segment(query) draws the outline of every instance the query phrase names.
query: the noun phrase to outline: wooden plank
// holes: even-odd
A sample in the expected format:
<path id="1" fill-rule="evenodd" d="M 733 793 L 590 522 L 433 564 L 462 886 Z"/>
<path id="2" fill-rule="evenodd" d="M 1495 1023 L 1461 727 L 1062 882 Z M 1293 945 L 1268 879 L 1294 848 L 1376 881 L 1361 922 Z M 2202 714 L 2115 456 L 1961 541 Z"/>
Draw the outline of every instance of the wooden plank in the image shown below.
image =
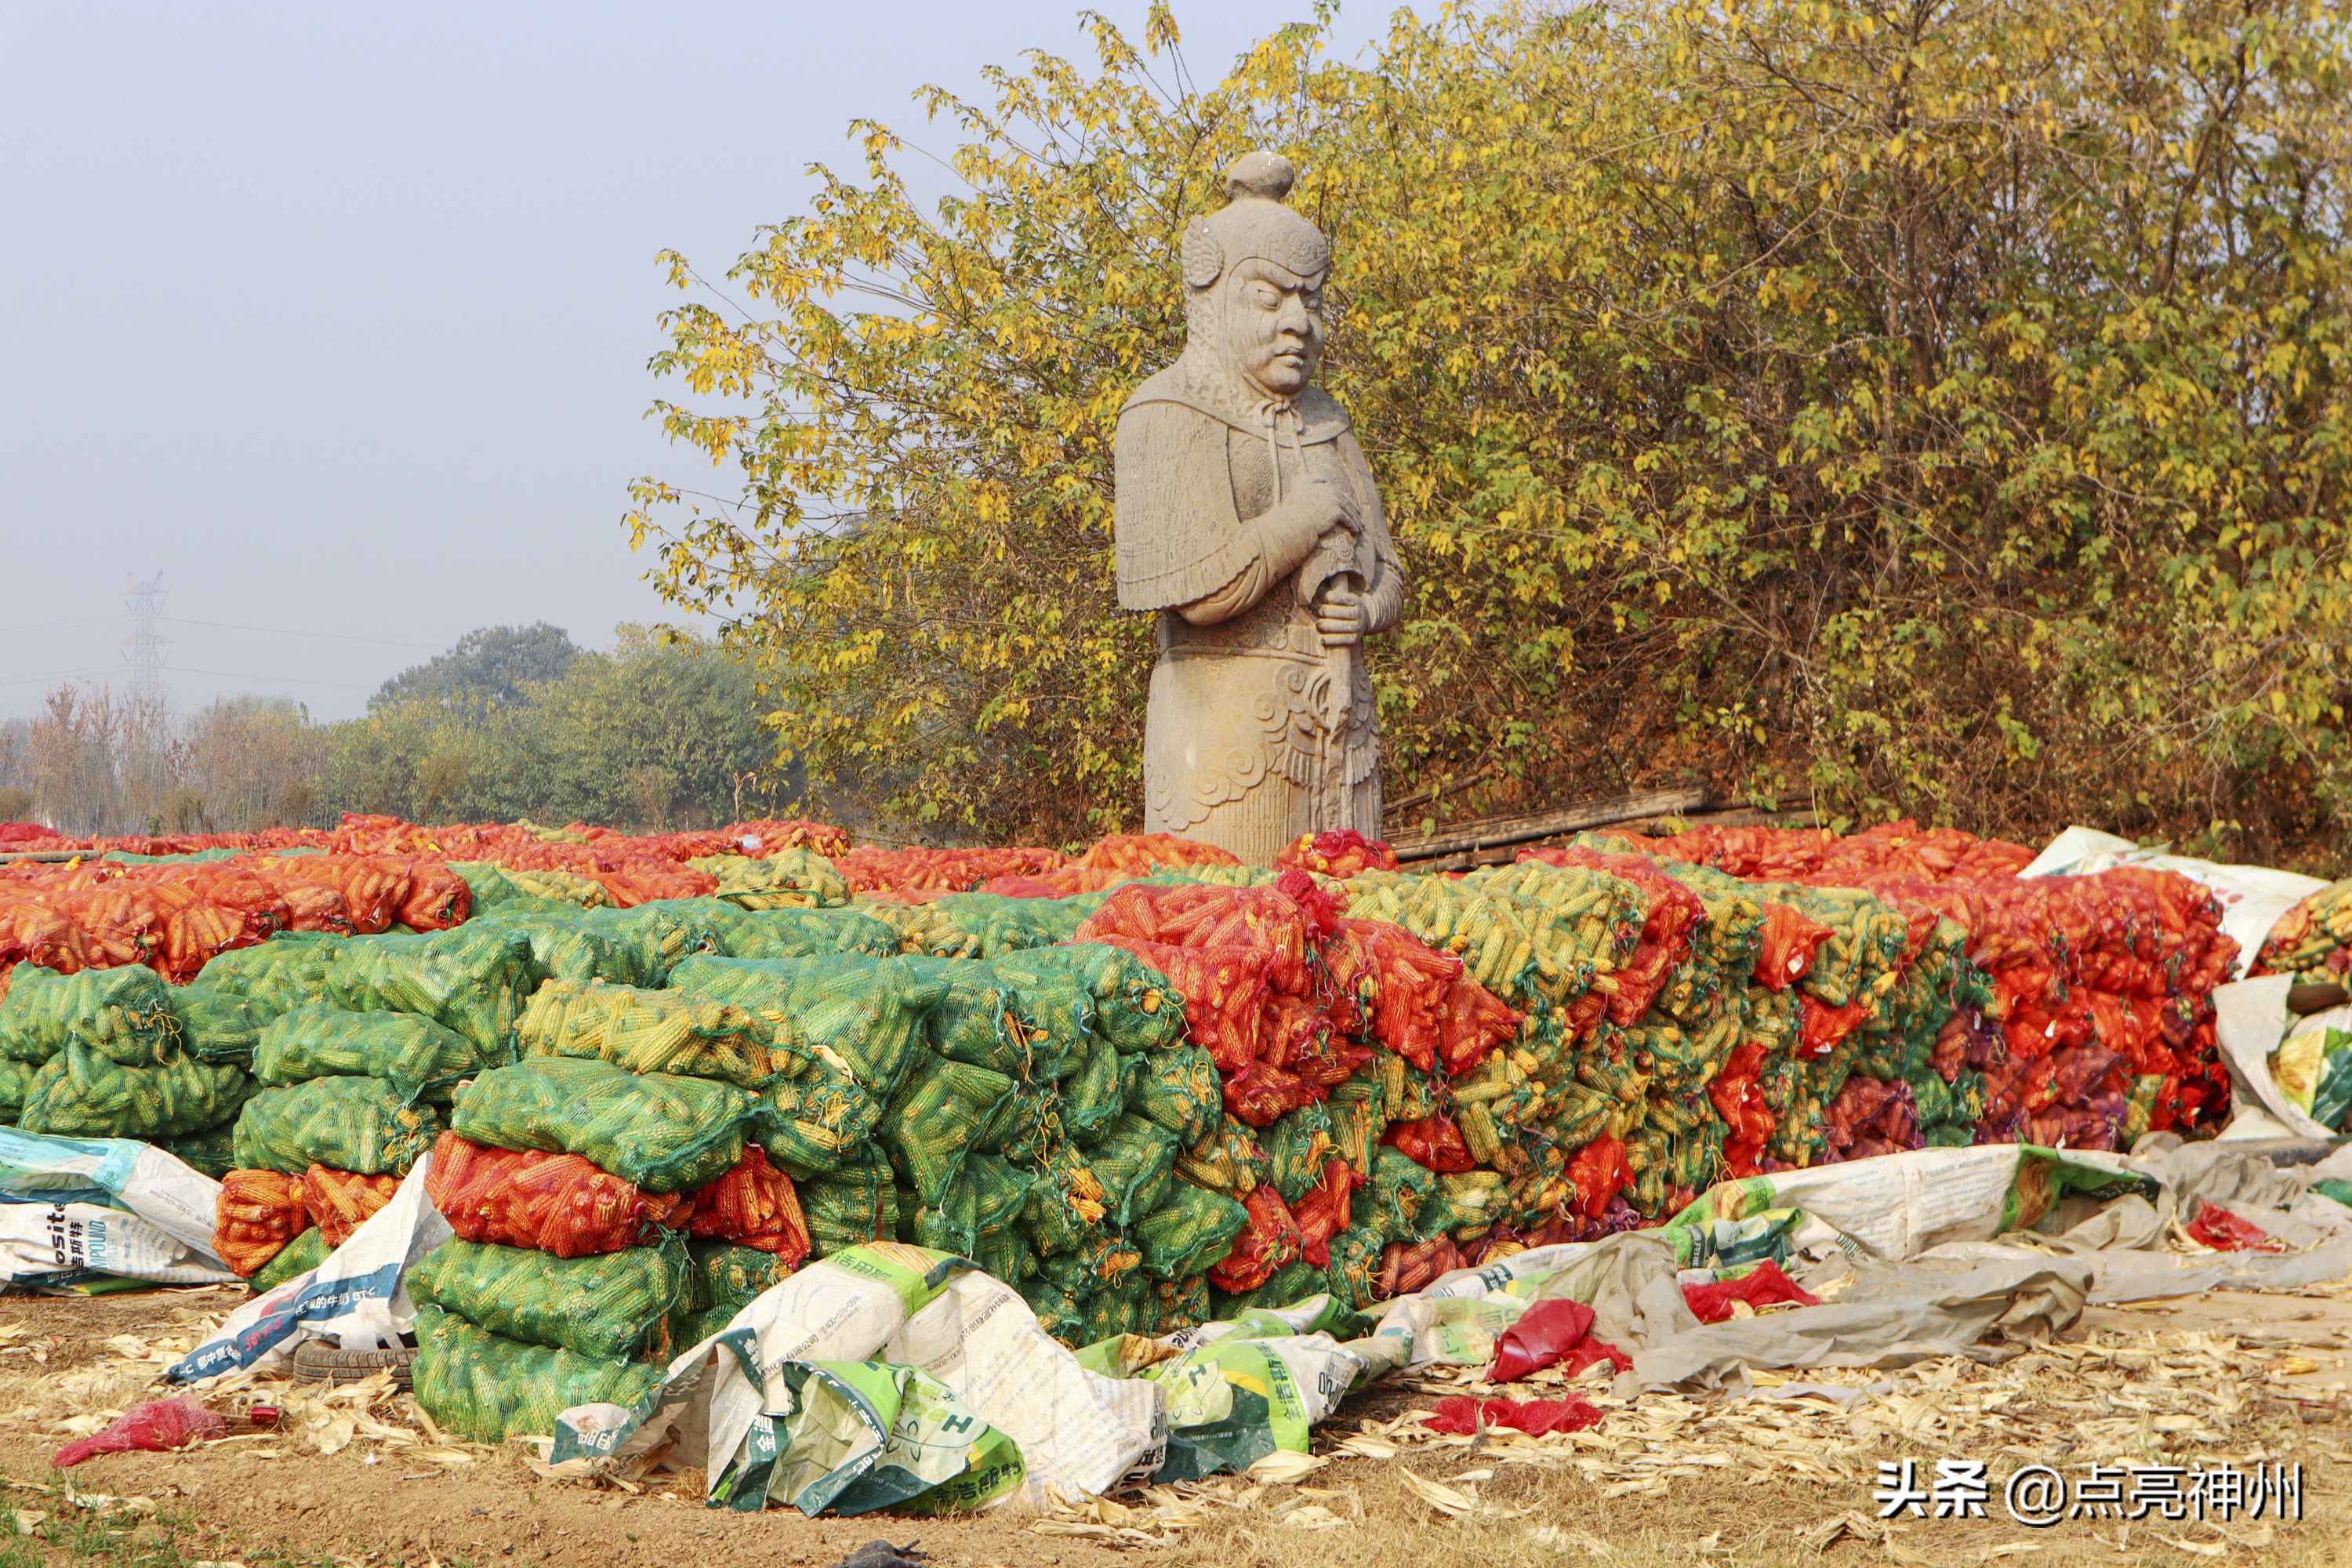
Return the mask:
<path id="1" fill-rule="evenodd" d="M 1461 824 L 1431 837 L 1391 844 L 1401 860 L 1419 860 L 1503 845 L 1509 845 L 1630 821 L 1695 810 L 1708 798 L 1703 787 L 1642 792 L 1523 816 L 1488 819 Z"/>

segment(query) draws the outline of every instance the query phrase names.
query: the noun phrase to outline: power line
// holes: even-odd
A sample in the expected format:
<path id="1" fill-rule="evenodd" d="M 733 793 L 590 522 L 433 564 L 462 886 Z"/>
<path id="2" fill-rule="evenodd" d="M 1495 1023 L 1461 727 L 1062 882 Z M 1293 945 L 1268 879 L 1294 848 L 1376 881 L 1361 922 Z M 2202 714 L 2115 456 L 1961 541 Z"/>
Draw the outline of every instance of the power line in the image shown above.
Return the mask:
<path id="1" fill-rule="evenodd" d="M 120 618 L 117 615 L 46 623 L 40 623 L 0 627 L 0 634 L 9 634 L 117 623 Z"/>
<path id="2" fill-rule="evenodd" d="M 171 668 L 172 673 L 201 674 L 231 679 L 342 688 L 347 689 L 375 690 L 380 683 L 352 683 L 288 676 L 281 674 L 265 674 L 203 669 L 173 665 Z"/>
<path id="3" fill-rule="evenodd" d="M 285 636 L 368 644 L 415 649 L 433 649 L 436 645 L 336 634 L 324 634 L 284 628 L 269 628 L 229 623 L 220 623 L 178 617 L 164 616 L 160 618 L 180 625 L 261 633 L 266 635 Z"/>

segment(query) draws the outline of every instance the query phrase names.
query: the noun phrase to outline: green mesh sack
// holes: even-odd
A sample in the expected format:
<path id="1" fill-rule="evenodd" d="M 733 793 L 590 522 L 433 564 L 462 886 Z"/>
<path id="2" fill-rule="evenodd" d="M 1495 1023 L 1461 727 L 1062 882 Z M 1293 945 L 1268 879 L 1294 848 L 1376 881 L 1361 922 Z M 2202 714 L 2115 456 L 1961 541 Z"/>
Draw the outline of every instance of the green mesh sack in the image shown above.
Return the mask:
<path id="1" fill-rule="evenodd" d="M 1359 1173 L 1369 1175 L 1381 1137 L 1389 1124 L 1384 1110 L 1384 1093 L 1378 1084 L 1360 1077 L 1335 1086 L 1326 1105 L 1337 1150 Z"/>
<path id="2" fill-rule="evenodd" d="M 1330 1290 L 1346 1307 L 1362 1311 L 1379 1300 L 1379 1284 L 1383 1251 L 1390 1237 L 1351 1228 L 1332 1238 L 1329 1245 L 1330 1262 L 1324 1273 Z"/>
<path id="3" fill-rule="evenodd" d="M 1181 1045 L 1150 1052 L 1129 1089 L 1126 1109 L 1171 1131 L 1187 1146 L 1196 1142 L 1214 1127 L 1222 1110 L 1222 1084 L 1211 1055 L 1197 1046 Z"/>
<path id="4" fill-rule="evenodd" d="M 0 1121 L 14 1125 L 23 1106 L 29 1098 L 43 1064 L 0 1057 Z"/>
<path id="5" fill-rule="evenodd" d="M 247 997 L 226 992 L 198 990 L 192 986 L 182 990 L 174 999 L 180 1019 L 184 1049 L 205 1061 L 249 1064 L 258 1045 L 261 1031 L 278 1012 Z"/>
<path id="6" fill-rule="evenodd" d="M 1242 1203 L 1182 1181 L 1175 1181 L 1159 1205 L 1136 1219 L 1129 1231 L 1142 1259 L 1142 1268 L 1160 1279 L 1181 1280 L 1200 1276 L 1223 1260 L 1248 1222 L 1248 1212 Z"/>
<path id="7" fill-rule="evenodd" d="M 1177 1158 L 1177 1176 L 1214 1192 L 1238 1198 L 1274 1178 L 1272 1162 L 1255 1130 L 1221 1110 L 1212 1129 Z"/>
<path id="8" fill-rule="evenodd" d="M 629 1409 L 661 1387 L 665 1369 L 653 1363 L 584 1356 L 572 1351 L 520 1342 L 489 1332 L 436 1307 L 423 1306 L 416 1316 L 418 1353 L 413 1366 L 415 1401 L 446 1433 L 473 1441 L 499 1444 L 509 1436 L 551 1436 L 562 1411 L 583 1404 L 613 1404 Z"/>
<path id="9" fill-rule="evenodd" d="M 235 1148 L 238 1167 L 299 1174 L 312 1163 L 357 1173 L 404 1175 L 418 1155 L 428 1150 L 444 1128 L 439 1113 L 429 1104 L 411 1102 L 384 1079 L 341 1075 L 258 1090 L 246 1105 L 236 1122 Z"/>
<path id="10" fill-rule="evenodd" d="M 1040 1259 L 1039 1274 L 1055 1282 L 1078 1299 L 1087 1300 L 1104 1290 L 1127 1288 L 1141 1279 L 1139 1253 L 1123 1237 L 1097 1230 L 1079 1247 Z"/>
<path id="11" fill-rule="evenodd" d="M 860 895 L 853 900 L 852 910 L 889 928 L 896 935 L 899 951 L 904 954 L 971 959 L 979 957 L 980 939 L 940 913 L 932 903 L 908 904 L 891 899 Z"/>
<path id="12" fill-rule="evenodd" d="M 1331 1293 L 1327 1271 L 1297 1258 L 1278 1267 L 1260 1287 L 1242 1293 L 1229 1293 L 1211 1287 L 1216 1320 L 1223 1321 L 1251 1310 L 1280 1309 L 1299 1305 L 1314 1296 Z"/>
<path id="13" fill-rule="evenodd" d="M 474 918 L 478 921 L 488 915 L 505 911 L 517 905 L 528 906 L 554 901 L 526 891 L 496 865 L 479 862 L 447 862 L 446 868 L 467 886 Z"/>
<path id="14" fill-rule="evenodd" d="M 651 985 L 662 986 L 677 963 L 697 953 L 720 954 L 725 951 L 717 924 L 703 917 L 696 900 L 653 900 L 629 909 L 597 909 L 582 910 L 574 919 L 582 928 L 634 949 Z"/>
<path id="15" fill-rule="evenodd" d="M 1040 1273 L 1020 1280 L 1016 1288 L 1035 1316 L 1043 1331 L 1073 1349 L 1093 1342 L 1085 1337 L 1086 1309 L 1082 1300 Z"/>
<path id="16" fill-rule="evenodd" d="M 687 1294 L 690 1267 L 682 1238 L 669 1231 L 659 1246 L 634 1247 L 588 1257 L 562 1258 L 530 1249 L 455 1239 L 444 1243 L 410 1267 L 403 1279 L 417 1304 L 436 1306 L 509 1340 L 566 1349 L 594 1359 L 625 1360 L 643 1354 L 667 1354 L 669 1321 Z"/>
<path id="17" fill-rule="evenodd" d="M 1433 1237 L 1442 1231 L 1453 1233 L 1456 1239 L 1466 1239 L 1469 1232 L 1485 1230 L 1505 1216 L 1507 1206 L 1506 1180 L 1498 1172 L 1477 1170 L 1437 1175 L 1429 1197 L 1419 1212 L 1418 1223 L 1423 1234 Z"/>
<path id="18" fill-rule="evenodd" d="M 1009 1227 L 998 1231 L 982 1233 L 971 1256 L 984 1272 L 1017 1289 L 1036 1274 L 1037 1259 L 1034 1250 L 1020 1229 Z"/>
<path id="19" fill-rule="evenodd" d="M 592 927 L 584 918 L 590 912 L 568 904 L 551 904 L 542 909 L 527 910 L 511 906 L 469 922 L 467 929 L 478 931 L 510 931 L 521 936 L 528 947 L 527 986 L 537 986 L 555 978 L 582 983 L 598 979 L 630 985 L 658 985 L 666 973 L 649 963 L 641 946 L 619 933 Z"/>
<path id="20" fill-rule="evenodd" d="M 846 1163 L 829 1173 L 798 1184 L 797 1192 L 812 1243 L 812 1257 L 820 1258 L 878 1240 L 895 1239 L 898 1228 L 896 1190 L 888 1163 L 878 1148 L 868 1147 L 861 1158 Z"/>
<path id="21" fill-rule="evenodd" d="M 1020 962 L 1037 972 L 1065 971 L 1083 982 L 1095 1003 L 1096 1026 L 1123 1054 L 1165 1050 L 1177 1045 L 1183 1035 L 1185 998 L 1171 987 L 1163 974 L 1136 955 L 1121 948 L 1096 942 L 1069 942 L 1027 952 Z"/>
<path id="22" fill-rule="evenodd" d="M 26 1095 L 17 1123 L 27 1132 L 72 1137 L 119 1137 L 149 1140 L 180 1135 L 215 1126 L 236 1116 L 253 1087 L 248 1074 L 234 1064 L 208 1064 L 185 1057 L 152 1068 L 126 1066 L 77 1041 L 40 1066 Z"/>
<path id="23" fill-rule="evenodd" d="M 208 993 L 243 999 L 259 1011 L 263 1021 L 328 995 L 328 976 L 341 950 L 352 940 L 320 933 L 287 932 L 257 945 L 220 953 L 209 961 L 187 988 L 189 994 Z"/>
<path id="24" fill-rule="evenodd" d="M 897 1166 L 926 1205 L 938 1204 L 1014 1088 L 1013 1080 L 1004 1075 L 965 1063 L 930 1056 L 927 1064 L 909 1076 L 884 1118 L 882 1138 Z"/>
<path id="25" fill-rule="evenodd" d="M 717 1080 L 665 1074 L 637 1074 L 602 1061 L 568 1058 L 541 1058 L 484 1073 L 457 1096 L 450 1124 L 460 1136 L 493 1147 L 578 1153 L 611 1174 L 654 1193 L 698 1189 L 724 1173 L 740 1159 L 747 1133 L 766 1130 L 773 1116 L 757 1094 Z"/>
<path id="26" fill-rule="evenodd" d="M 1436 1175 L 1393 1147 L 1383 1146 L 1376 1152 L 1368 1183 L 1354 1192 L 1351 1206 L 1351 1228 L 1377 1234 L 1389 1240 L 1418 1240 L 1427 1234 L 1420 1218 L 1433 1192 Z"/>
<path id="27" fill-rule="evenodd" d="M 314 1226 L 305 1229 L 288 1243 L 246 1282 L 249 1291 L 257 1295 L 268 1291 L 302 1273 L 314 1269 L 325 1261 L 334 1250 L 327 1242 L 323 1232 Z"/>
<path id="28" fill-rule="evenodd" d="M 786 909 L 751 912 L 719 900 L 681 900 L 679 905 L 712 931 L 724 956 L 749 959 L 796 958 L 844 953 L 887 957 L 902 952 L 898 931 L 870 914 L 851 909 Z"/>
<path id="29" fill-rule="evenodd" d="M 680 963 L 670 981 L 675 990 L 703 994 L 755 1011 L 785 1015 L 807 1051 L 845 1063 L 861 1086 L 886 1101 L 924 1053 L 920 1044 L 924 1016 L 940 998 L 941 984 L 893 960 L 842 955 L 803 959 L 745 960 L 697 955 Z"/>
<path id="30" fill-rule="evenodd" d="M 970 1257 L 977 1247 L 976 1194 L 971 1184 L 959 1175 L 935 1203 L 924 1203 L 916 1194 L 901 1188 L 898 1198 L 903 1209 L 912 1206 L 908 1239 L 918 1246 L 961 1257 Z"/>
<path id="31" fill-rule="evenodd" d="M 800 1055 L 780 1041 L 792 1032 L 782 1014 L 760 1013 L 689 992 L 643 989 L 627 985 L 550 980 L 530 997 L 518 1026 L 518 1039 L 523 1057 L 563 1057 L 604 1060 L 632 1071 L 716 1079 L 747 1089 L 758 1089 L 785 1070 L 800 1067 Z"/>
<path id="32" fill-rule="evenodd" d="M 898 961 L 908 972 L 940 986 L 940 997 L 925 1015 L 924 1038 L 930 1050 L 939 1056 L 1025 1080 L 1034 1072 L 1028 1026 L 1015 1008 L 1013 991 L 987 965 L 963 960 L 909 957 Z"/>
<path id="33" fill-rule="evenodd" d="M 329 970 L 326 999 L 352 1010 L 415 1013 L 432 1017 L 473 1042 L 488 1060 L 512 1060 L 514 1028 L 530 972 L 530 943 L 520 931 L 490 923 L 472 923 L 425 935 L 360 937 L 346 943 Z"/>
<path id="34" fill-rule="evenodd" d="M 1065 1145 L 1053 1151 L 1039 1163 L 1036 1177 L 1025 1199 L 1018 1224 L 1042 1259 L 1074 1252 L 1098 1237 L 1108 1215 L 1102 1185 L 1078 1152 Z"/>
<path id="35" fill-rule="evenodd" d="M 235 1118 L 217 1125 L 191 1133 L 156 1138 L 156 1143 L 193 1169 L 217 1182 L 236 1166 L 234 1149 Z"/>
<path id="36" fill-rule="evenodd" d="M 683 1317 L 673 1342 L 680 1347 L 694 1345 L 724 1329 L 743 1307 L 784 1278 L 789 1272 L 774 1254 L 730 1242 L 697 1239 L 689 1243 Z"/>
<path id="37" fill-rule="evenodd" d="M 1328 1160 L 1339 1152 L 1328 1111 L 1319 1101 L 1290 1111 L 1257 1134 L 1270 1159 L 1272 1184 L 1286 1203 L 1295 1203 L 1320 1182 Z"/>
<path id="38" fill-rule="evenodd" d="M 1120 1056 L 1108 1038 L 1097 1035 L 1090 1040 L 1081 1069 L 1063 1082 L 1059 1115 L 1066 1136 L 1082 1145 L 1090 1145 L 1103 1137 L 1124 1110 L 1129 1089 L 1141 1076 L 1142 1058 Z"/>
<path id="39" fill-rule="evenodd" d="M 274 1018 L 262 1031 L 251 1065 L 254 1077 L 264 1085 L 281 1086 L 329 1076 L 366 1077 L 386 1080 L 404 1100 L 446 1099 L 448 1088 L 488 1067 L 475 1043 L 427 1017 L 411 1014 L 352 1012 L 321 1003 L 310 1005 Z"/>
<path id="40" fill-rule="evenodd" d="M 1169 1196 L 1174 1163 L 1181 1147 L 1173 1132 L 1129 1113 L 1119 1117 L 1087 1155 L 1088 1166 L 1102 1187 L 1109 1222 L 1123 1228 L 1160 1205 Z"/>
<path id="41" fill-rule="evenodd" d="M 1203 1278 L 1152 1280 L 1149 1294 L 1142 1298 L 1140 1313 L 1134 1331 L 1160 1339 L 1213 1321 L 1213 1309 L 1210 1288 Z"/>
<path id="42" fill-rule="evenodd" d="M 180 1055 L 181 1027 L 173 1007 L 171 988 L 155 971 L 142 964 L 85 969 L 68 976 L 38 965 L 19 963 L 12 973 L 5 996 L 0 994 L 0 1054 L 19 1061 L 46 1062 L 72 1040 L 128 1067 L 152 1068 Z"/>
<path id="43" fill-rule="evenodd" d="M 1066 967 L 1038 963 L 1034 953 L 1025 952 L 1001 959 L 991 965 L 1000 980 L 1013 987 L 1014 1010 L 1029 1027 L 1034 1077 L 1060 1081 L 1082 1068 L 1097 1032 L 1097 1012 L 1094 996 L 1080 975 Z"/>
<path id="44" fill-rule="evenodd" d="M 929 909 L 977 940 L 976 956 L 987 961 L 1009 952 L 1039 948 L 1071 940 L 1086 914 L 1064 907 L 1058 900 L 1027 899 L 977 892 L 949 895 L 930 902 Z"/>
<path id="45" fill-rule="evenodd" d="M 869 1146 L 883 1123 L 885 1106 L 845 1074 L 823 1064 L 794 1078 L 773 1080 L 760 1093 L 774 1113 L 756 1134 L 771 1159 L 796 1182 L 836 1170 Z"/>
<path id="46" fill-rule="evenodd" d="M 983 1152 L 1003 1154 L 1017 1163 L 1034 1166 L 1051 1151 L 1066 1142 L 1060 1117 L 1061 1098 L 1054 1085 L 1016 1083 L 990 1126 L 983 1131 L 976 1146 Z"/>
<path id="47" fill-rule="evenodd" d="M 1139 1281 L 1102 1289 L 1082 1303 L 1076 1345 L 1094 1344 L 1135 1331 L 1138 1324 L 1148 1319 L 1149 1286 Z"/>
<path id="48" fill-rule="evenodd" d="M 850 885 L 830 860 L 802 847 L 780 850 L 765 858 L 735 854 L 692 858 L 687 864 L 713 877 L 718 885 L 712 897 L 751 910 L 845 906 L 852 896 Z"/>

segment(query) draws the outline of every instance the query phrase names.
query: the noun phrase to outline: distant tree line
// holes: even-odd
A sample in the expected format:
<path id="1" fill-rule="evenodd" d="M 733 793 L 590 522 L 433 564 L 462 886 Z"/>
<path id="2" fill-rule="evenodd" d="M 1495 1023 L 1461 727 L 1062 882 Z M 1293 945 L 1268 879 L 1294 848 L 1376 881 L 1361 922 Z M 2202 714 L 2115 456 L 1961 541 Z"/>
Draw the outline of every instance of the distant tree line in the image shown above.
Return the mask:
<path id="1" fill-rule="evenodd" d="M 50 692 L 37 715 L 0 723 L 0 820 L 33 819 L 75 835 L 248 831 L 272 826 L 330 826 L 345 811 L 394 814 L 415 820 L 585 820 L 650 832 L 713 826 L 792 805 L 801 794 L 798 770 L 779 763 L 751 673 L 735 657 L 708 643 L 622 626 L 612 652 L 581 649 L 562 628 L 545 624 L 477 629 L 446 652 L 385 681 L 361 719 L 321 724 L 287 698 L 227 698 L 190 715 L 105 687 L 63 686 Z"/>

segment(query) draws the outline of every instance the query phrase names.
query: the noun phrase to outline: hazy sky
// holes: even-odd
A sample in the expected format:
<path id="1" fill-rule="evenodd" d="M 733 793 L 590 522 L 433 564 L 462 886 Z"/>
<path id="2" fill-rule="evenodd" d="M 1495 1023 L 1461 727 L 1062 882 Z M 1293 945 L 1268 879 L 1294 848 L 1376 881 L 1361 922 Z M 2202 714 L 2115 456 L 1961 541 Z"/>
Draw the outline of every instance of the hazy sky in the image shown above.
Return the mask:
<path id="1" fill-rule="evenodd" d="M 763 224 L 800 210 L 813 160 L 854 168 L 846 121 L 871 115 L 943 152 L 951 128 L 924 125 L 908 95 L 925 82 L 976 89 L 979 68 L 1035 47 L 1082 54 L 1075 0 L 596 4 L 123 5 L 0 0 L 0 716 L 29 712 L 59 680 L 123 679 L 127 575 L 162 574 L 169 688 L 184 708 L 242 691 L 291 694 L 320 719 L 354 715 L 381 680 L 480 625 L 550 620 L 598 645 L 618 623 L 664 615 L 618 525 L 633 476 L 710 477 L 645 422 L 658 311 L 674 300 L 653 260 L 667 246 L 720 272 Z M 1311 11 L 1311 0 L 1179 0 L 1188 64 L 1210 79 L 1254 37 Z M 1384 24 L 1391 0 L 1357 0 L 1341 20 L 1350 51 Z M 1095 0 L 1139 39 L 1141 0 Z"/>

